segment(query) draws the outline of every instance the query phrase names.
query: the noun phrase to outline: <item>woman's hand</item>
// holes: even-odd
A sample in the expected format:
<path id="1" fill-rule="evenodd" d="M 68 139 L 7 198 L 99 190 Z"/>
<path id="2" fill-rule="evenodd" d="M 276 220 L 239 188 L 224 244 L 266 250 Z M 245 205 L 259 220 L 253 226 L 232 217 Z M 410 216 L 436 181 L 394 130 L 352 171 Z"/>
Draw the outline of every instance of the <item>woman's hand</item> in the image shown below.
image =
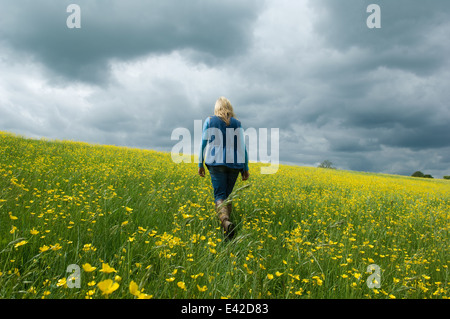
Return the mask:
<path id="1" fill-rule="evenodd" d="M 249 177 L 249 171 L 244 171 L 241 173 L 242 177 L 243 182 L 244 181 L 248 179 Z"/>
<path id="2" fill-rule="evenodd" d="M 198 172 L 198 173 L 201 177 L 205 177 L 205 169 L 202 165 L 202 167 L 199 167 Z"/>

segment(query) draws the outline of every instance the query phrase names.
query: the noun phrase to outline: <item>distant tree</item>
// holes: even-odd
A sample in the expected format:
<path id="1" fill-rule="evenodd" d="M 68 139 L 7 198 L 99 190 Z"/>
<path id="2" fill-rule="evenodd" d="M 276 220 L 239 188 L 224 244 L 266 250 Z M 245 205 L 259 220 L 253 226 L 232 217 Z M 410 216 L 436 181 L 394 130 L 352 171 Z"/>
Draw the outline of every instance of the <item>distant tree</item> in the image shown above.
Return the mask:
<path id="1" fill-rule="evenodd" d="M 334 169 L 333 165 L 332 167 L 333 163 L 332 162 L 328 160 L 325 160 L 321 163 L 320 163 L 318 167 L 321 168 L 325 168 Z"/>
<path id="2" fill-rule="evenodd" d="M 417 171 L 415 172 L 410 176 L 415 177 L 428 178 L 432 178 L 434 177 L 429 174 L 424 174 L 420 171 Z"/>
<path id="3" fill-rule="evenodd" d="M 410 176 L 415 177 L 424 177 L 424 175 L 421 171 L 417 171 L 415 172 Z"/>
<path id="4" fill-rule="evenodd" d="M 450 180 L 450 176 L 443 176 L 444 179 L 446 179 Z"/>

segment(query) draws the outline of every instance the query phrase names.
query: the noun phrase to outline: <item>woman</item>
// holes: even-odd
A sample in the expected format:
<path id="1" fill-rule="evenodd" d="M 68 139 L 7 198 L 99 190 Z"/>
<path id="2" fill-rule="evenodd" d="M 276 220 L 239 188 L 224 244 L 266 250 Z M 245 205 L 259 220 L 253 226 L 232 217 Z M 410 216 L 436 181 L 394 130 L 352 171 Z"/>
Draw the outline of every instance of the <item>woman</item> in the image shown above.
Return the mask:
<path id="1" fill-rule="evenodd" d="M 234 236 L 234 225 L 230 219 L 232 208 L 231 201 L 226 206 L 224 203 L 232 191 L 238 176 L 240 172 L 244 181 L 249 178 L 248 157 L 245 145 L 242 126 L 240 122 L 236 118 L 230 101 L 224 97 L 220 97 L 216 102 L 214 112 L 214 116 L 210 116 L 205 122 L 203 128 L 202 140 L 199 158 L 199 166 L 198 173 L 201 177 L 205 177 L 204 161 L 209 171 L 214 191 L 216 210 L 225 235 L 230 238 Z"/>

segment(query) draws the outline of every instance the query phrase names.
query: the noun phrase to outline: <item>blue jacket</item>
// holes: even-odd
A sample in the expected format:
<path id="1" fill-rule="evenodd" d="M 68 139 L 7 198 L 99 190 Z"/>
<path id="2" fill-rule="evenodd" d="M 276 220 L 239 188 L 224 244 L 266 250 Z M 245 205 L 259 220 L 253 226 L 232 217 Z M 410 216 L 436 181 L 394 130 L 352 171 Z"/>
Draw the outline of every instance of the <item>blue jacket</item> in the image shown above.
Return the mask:
<path id="1" fill-rule="evenodd" d="M 244 133 L 240 121 L 232 117 L 228 126 L 226 124 L 223 120 L 216 116 L 209 116 L 203 125 L 202 140 L 199 156 L 199 167 L 203 167 L 203 160 L 206 165 L 215 166 L 223 165 L 243 171 L 248 171 L 248 156 L 245 144 Z"/>

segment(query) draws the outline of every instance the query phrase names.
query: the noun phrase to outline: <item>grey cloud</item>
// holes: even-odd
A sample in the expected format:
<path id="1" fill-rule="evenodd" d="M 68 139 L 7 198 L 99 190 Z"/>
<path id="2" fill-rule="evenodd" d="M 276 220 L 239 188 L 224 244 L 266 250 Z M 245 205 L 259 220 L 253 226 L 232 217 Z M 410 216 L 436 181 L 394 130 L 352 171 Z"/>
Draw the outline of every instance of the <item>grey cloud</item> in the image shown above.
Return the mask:
<path id="1" fill-rule="evenodd" d="M 1 36 L 15 48 L 32 54 L 58 75 L 63 77 L 59 80 L 76 79 L 91 82 L 104 82 L 108 74 L 108 60 L 114 58 L 125 60 L 149 54 L 161 54 L 180 49 L 190 48 L 201 53 L 195 56 L 213 57 L 217 59 L 223 59 L 236 54 L 244 54 L 252 23 L 263 4 L 261 1 L 161 1 L 93 1 L 81 0 L 77 2 L 81 9 L 81 29 L 68 29 L 65 22 L 70 13 L 65 13 L 70 1 L 56 1 L 44 0 L 31 2 L 19 0 L 14 2 L 2 0 L 0 19 Z"/>
<path id="2" fill-rule="evenodd" d="M 442 125 L 431 125 L 421 126 L 417 128 L 398 128 L 391 130 L 391 134 L 386 134 L 379 140 L 382 144 L 394 147 L 404 147 L 416 150 L 421 150 L 436 149 L 450 147 L 450 131 L 447 123 Z"/>
<path id="3" fill-rule="evenodd" d="M 424 1 L 409 1 L 405 0 L 393 1 L 381 0 L 375 2 L 381 6 L 382 29 L 367 29 L 366 20 L 369 15 L 366 11 L 367 6 L 375 1 L 368 0 L 349 0 L 343 1 L 319 0 L 310 2 L 323 17 L 316 22 L 316 29 L 327 45 L 344 52 L 354 47 L 361 47 L 370 51 L 370 59 L 366 59 L 367 67 L 374 68 L 378 66 L 407 70 L 418 74 L 429 75 L 447 60 L 448 43 L 444 30 L 450 31 L 449 19 L 450 11 L 450 2 L 443 0 L 438 0 L 430 2 Z"/>

